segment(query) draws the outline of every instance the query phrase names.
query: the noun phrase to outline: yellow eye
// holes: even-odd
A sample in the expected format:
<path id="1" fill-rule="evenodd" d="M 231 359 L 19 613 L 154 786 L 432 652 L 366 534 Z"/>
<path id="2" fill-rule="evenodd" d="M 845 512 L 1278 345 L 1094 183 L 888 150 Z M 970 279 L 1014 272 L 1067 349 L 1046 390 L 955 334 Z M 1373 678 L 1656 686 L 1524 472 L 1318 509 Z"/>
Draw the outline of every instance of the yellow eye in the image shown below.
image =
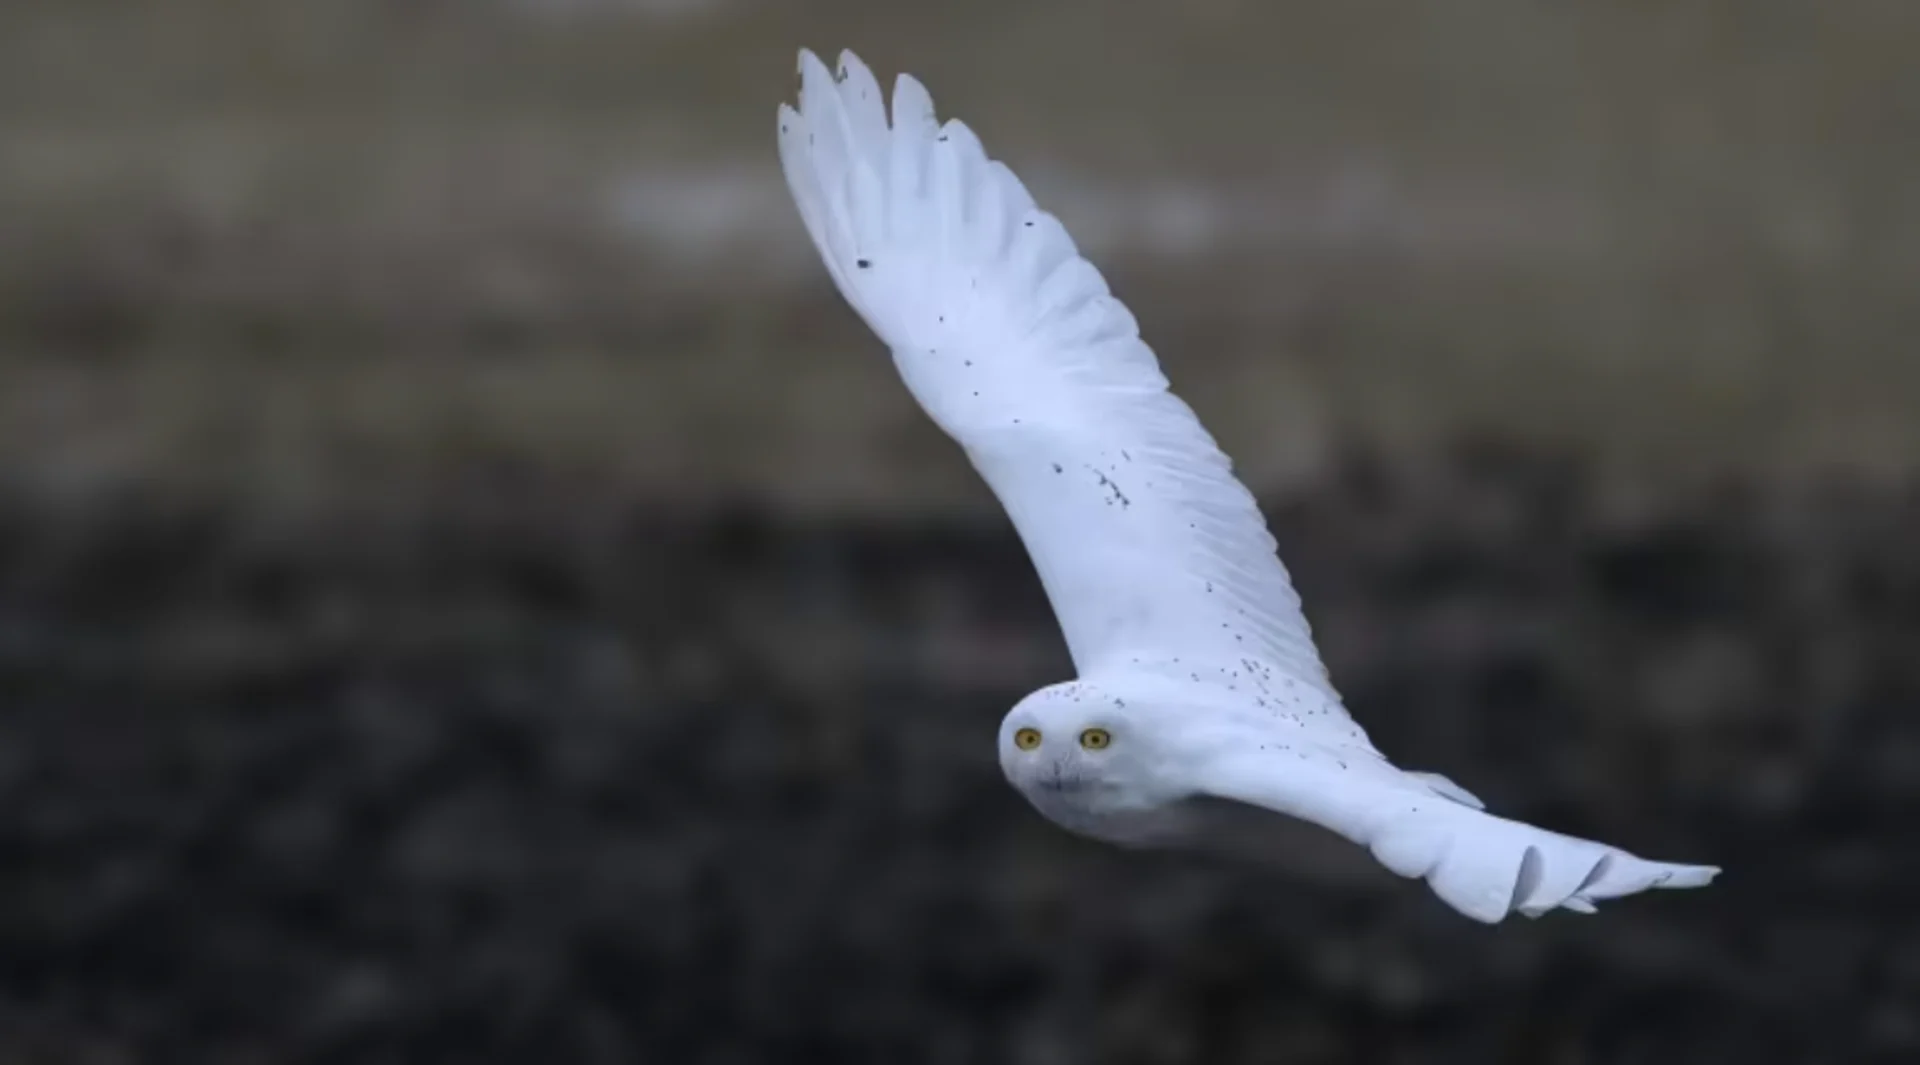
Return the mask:
<path id="1" fill-rule="evenodd" d="M 1079 742 L 1085 748 L 1091 750 L 1099 750 L 1107 748 L 1111 742 L 1111 736 L 1107 730 L 1099 728 L 1088 728 L 1079 735 Z"/>
<path id="2" fill-rule="evenodd" d="M 1041 744 L 1042 735 L 1038 730 L 1031 728 L 1020 728 L 1014 735 L 1014 741 L 1017 747 L 1022 750 L 1033 750 Z"/>

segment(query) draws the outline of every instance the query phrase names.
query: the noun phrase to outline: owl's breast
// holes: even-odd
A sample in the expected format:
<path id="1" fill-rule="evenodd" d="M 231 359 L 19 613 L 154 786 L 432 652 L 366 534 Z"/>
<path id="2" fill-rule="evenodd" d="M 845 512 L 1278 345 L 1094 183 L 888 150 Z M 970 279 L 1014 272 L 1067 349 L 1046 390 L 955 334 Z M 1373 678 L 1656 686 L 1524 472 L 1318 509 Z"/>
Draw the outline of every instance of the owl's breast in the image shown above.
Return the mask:
<path id="1" fill-rule="evenodd" d="M 1145 846 L 1160 843 L 1174 825 L 1175 811 L 1172 806 L 1144 807 L 1113 794 L 1113 789 L 1095 784 L 1071 784 L 1035 783 L 1017 788 L 1040 814 L 1050 821 L 1076 834 L 1120 845 Z"/>

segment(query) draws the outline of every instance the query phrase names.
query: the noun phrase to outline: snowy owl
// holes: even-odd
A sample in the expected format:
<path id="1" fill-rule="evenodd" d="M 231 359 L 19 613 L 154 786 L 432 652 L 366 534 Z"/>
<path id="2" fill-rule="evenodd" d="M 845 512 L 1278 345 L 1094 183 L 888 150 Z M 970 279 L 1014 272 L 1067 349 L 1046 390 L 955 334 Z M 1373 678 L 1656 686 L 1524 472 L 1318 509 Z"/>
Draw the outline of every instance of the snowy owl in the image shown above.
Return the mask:
<path id="1" fill-rule="evenodd" d="M 1561 908 L 1589 914 L 1597 901 L 1647 890 L 1707 885 L 1717 868 L 1647 861 L 1623 850 L 1491 815 L 1470 792 L 1436 774 L 1400 770 L 1376 749 L 1335 692 L 1261 511 L 1188 405 L 1174 395 L 1133 319 L 1057 221 L 959 120 L 937 121 L 928 91 L 910 75 L 897 78 L 889 110 L 873 73 L 848 51 L 831 72 L 813 52 L 800 52 L 800 106 L 778 108 L 778 142 L 784 174 L 804 225 L 841 295 L 887 346 L 907 387 L 931 419 L 961 447 L 1008 513 L 1035 567 L 1067 642 L 1077 677 L 1020 699 L 999 727 L 999 761 L 1008 780 L 1044 817 L 1073 832 L 1127 846 L 1179 846 L 1203 807 L 1255 808 L 1318 825 L 1364 847 L 1392 873 L 1425 879 L 1443 902 L 1484 923 Z"/>

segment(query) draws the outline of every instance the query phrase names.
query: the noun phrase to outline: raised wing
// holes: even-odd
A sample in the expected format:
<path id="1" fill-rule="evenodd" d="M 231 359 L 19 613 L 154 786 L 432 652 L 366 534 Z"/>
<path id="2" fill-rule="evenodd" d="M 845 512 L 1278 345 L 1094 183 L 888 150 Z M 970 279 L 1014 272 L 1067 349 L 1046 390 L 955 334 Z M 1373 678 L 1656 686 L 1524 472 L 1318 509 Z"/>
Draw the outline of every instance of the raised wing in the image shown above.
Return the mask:
<path id="1" fill-rule="evenodd" d="M 874 75 L 850 52 L 831 73 L 812 52 L 801 52 L 801 109 L 779 108 L 779 142 L 785 174 L 804 222 L 840 292 L 891 350 L 908 388 L 934 421 L 963 447 L 1010 515 L 1043 582 L 1079 672 L 1154 669 L 1280 701 L 1364 742 L 1327 678 L 1296 594 L 1255 501 L 1189 407 L 1173 394 L 1132 318 L 1053 216 L 1039 209 L 1013 172 L 986 156 L 977 137 L 960 121 L 937 122 L 927 90 L 907 74 L 896 80 L 890 120 Z"/>

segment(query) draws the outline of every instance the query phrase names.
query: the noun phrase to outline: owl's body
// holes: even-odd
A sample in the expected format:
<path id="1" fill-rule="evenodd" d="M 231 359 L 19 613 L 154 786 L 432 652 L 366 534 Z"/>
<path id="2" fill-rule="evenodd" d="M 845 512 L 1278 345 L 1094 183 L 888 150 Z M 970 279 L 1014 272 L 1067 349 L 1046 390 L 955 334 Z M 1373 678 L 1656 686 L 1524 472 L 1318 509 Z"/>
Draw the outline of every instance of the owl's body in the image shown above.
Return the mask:
<path id="1" fill-rule="evenodd" d="M 938 426 L 961 446 L 1008 512 L 1054 608 L 1080 679 L 1038 690 L 1014 707 L 1000 727 L 1000 761 L 1008 779 L 1044 817 L 1076 833 L 1131 846 L 1178 846 L 1195 836 L 1199 812 L 1224 804 L 1308 821 L 1365 847 L 1392 872 L 1426 879 L 1445 902 L 1483 922 L 1558 908 L 1590 912 L 1595 901 L 1659 886 L 1701 886 L 1717 869 L 1645 861 L 1619 849 L 1496 817 L 1445 777 L 1399 770 L 1375 748 L 1328 679 L 1294 589 L 1254 500 L 1190 408 L 1173 394 L 1131 316 L 1058 223 L 960 121 L 937 122 L 926 90 L 905 74 L 896 81 L 890 117 L 875 77 L 848 52 L 835 73 L 803 51 L 801 109 L 779 108 L 781 163 L 807 230 L 840 292 L 887 346 L 909 391 Z"/>
<path id="2" fill-rule="evenodd" d="M 1136 847 L 1164 845 L 1178 838 L 1184 825 L 1182 800 L 1169 800 L 1158 806 L 1093 779 L 1048 780 L 1044 772 L 1029 779 L 1009 778 L 1015 787 L 1044 818 L 1071 832 L 1108 843 Z"/>

